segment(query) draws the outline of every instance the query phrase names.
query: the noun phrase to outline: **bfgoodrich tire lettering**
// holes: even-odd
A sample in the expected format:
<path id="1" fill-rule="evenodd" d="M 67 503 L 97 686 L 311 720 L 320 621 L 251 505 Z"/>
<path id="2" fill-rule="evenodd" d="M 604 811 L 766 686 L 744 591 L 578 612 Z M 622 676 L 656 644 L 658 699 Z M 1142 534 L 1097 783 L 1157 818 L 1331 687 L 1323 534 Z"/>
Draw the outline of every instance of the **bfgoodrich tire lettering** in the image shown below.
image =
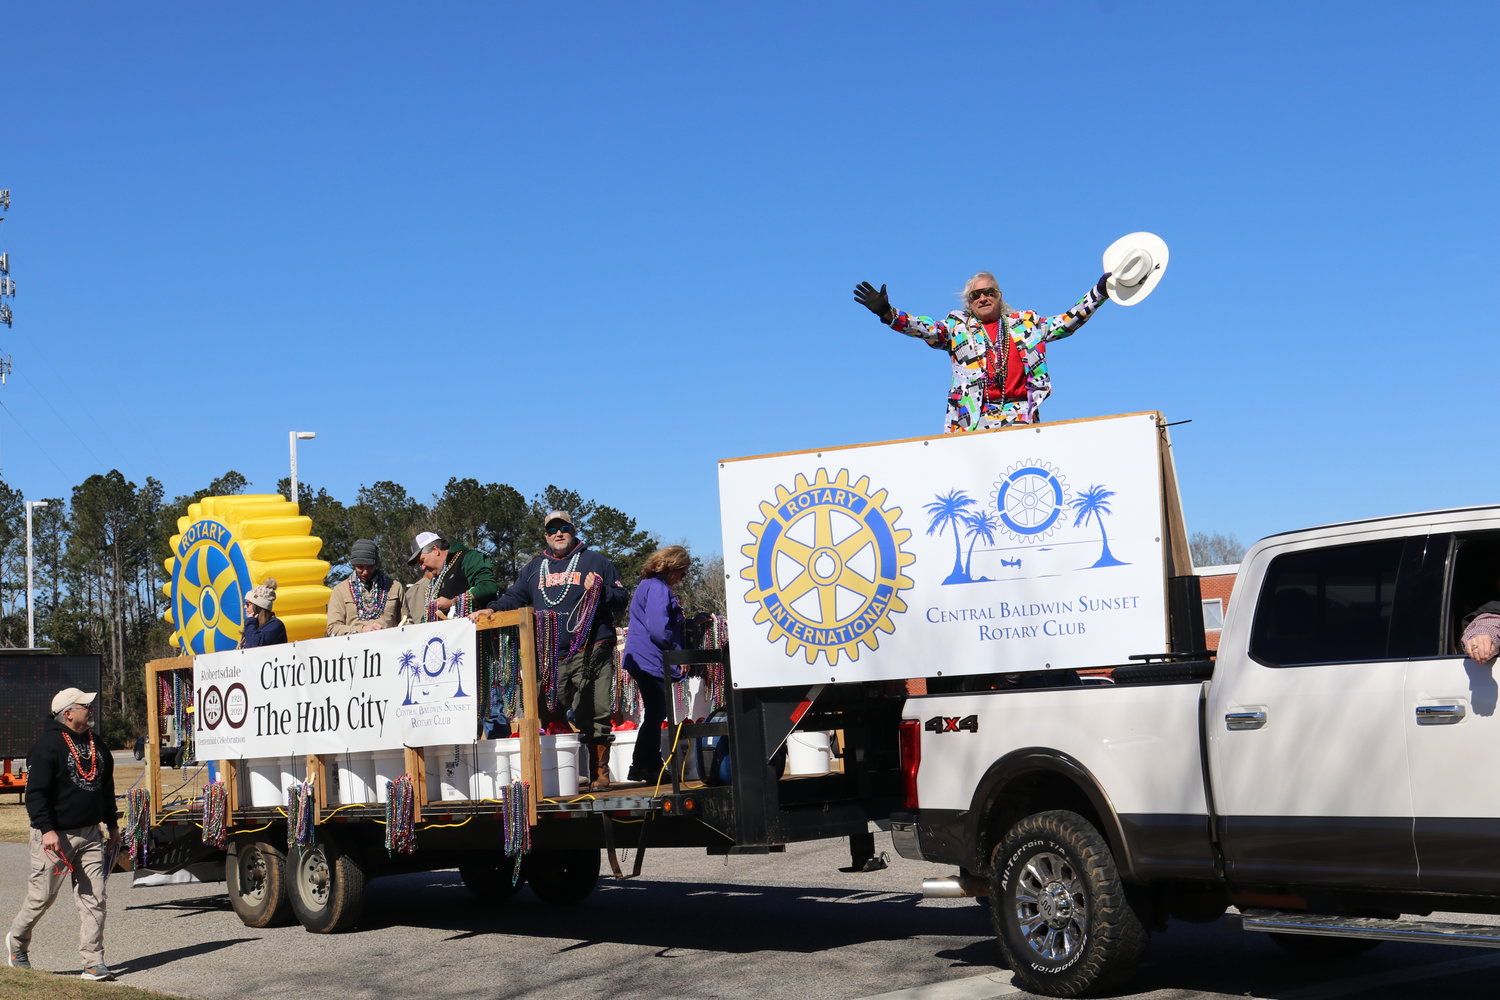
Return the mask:
<path id="1" fill-rule="evenodd" d="M 999 946 L 1017 981 L 1031 992 L 1050 996 L 1077 997 L 1122 981 L 1134 971 L 1145 949 L 1149 935 L 1128 902 L 1108 845 L 1092 824 L 1074 812 L 1059 810 L 1032 815 L 1015 824 L 996 851 L 991 896 L 991 913 Z"/>

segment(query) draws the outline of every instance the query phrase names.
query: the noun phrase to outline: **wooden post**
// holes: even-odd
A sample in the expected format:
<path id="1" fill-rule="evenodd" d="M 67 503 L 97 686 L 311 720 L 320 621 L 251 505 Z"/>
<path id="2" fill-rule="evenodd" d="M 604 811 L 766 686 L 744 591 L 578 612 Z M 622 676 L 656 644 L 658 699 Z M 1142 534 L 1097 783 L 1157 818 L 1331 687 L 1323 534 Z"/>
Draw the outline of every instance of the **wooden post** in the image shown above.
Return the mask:
<path id="1" fill-rule="evenodd" d="M 420 822 L 422 818 L 422 808 L 427 802 L 426 775 L 424 752 L 422 748 L 404 747 L 404 762 L 405 772 L 412 779 L 414 806 L 414 820 Z"/>
<path id="2" fill-rule="evenodd" d="M 542 789 L 541 747 L 539 738 L 540 722 L 540 709 L 535 641 L 535 617 L 531 607 L 493 613 L 477 622 L 478 631 L 513 626 L 517 627 L 522 695 L 521 716 L 510 720 L 512 734 L 519 737 L 521 764 L 521 779 L 529 784 L 532 793 L 529 798 L 528 823 L 535 826 L 537 820 L 537 801 Z"/>
<path id="3" fill-rule="evenodd" d="M 160 752 L 160 703 L 157 694 L 159 674 L 185 669 L 191 671 L 193 661 L 191 657 L 172 657 L 152 660 L 145 664 L 145 681 L 148 718 L 148 732 L 145 756 L 147 775 L 147 788 L 150 794 L 150 823 L 154 826 L 160 822 L 161 811 Z"/>
<path id="4" fill-rule="evenodd" d="M 323 822 L 324 811 L 330 804 L 328 789 L 328 775 L 331 769 L 328 763 L 331 757 L 324 755 L 315 755 L 307 757 L 307 769 L 314 783 L 313 809 L 314 807 L 313 824 L 317 825 Z"/>

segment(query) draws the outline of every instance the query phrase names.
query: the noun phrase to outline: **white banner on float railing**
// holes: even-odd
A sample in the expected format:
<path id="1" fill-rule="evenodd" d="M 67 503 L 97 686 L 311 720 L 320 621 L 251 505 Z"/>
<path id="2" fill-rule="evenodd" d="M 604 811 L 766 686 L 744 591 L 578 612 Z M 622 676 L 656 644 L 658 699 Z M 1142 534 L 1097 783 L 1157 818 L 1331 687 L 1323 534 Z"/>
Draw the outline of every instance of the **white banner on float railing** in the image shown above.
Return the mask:
<path id="1" fill-rule="evenodd" d="M 471 621 L 457 620 L 195 656 L 193 669 L 195 700 L 194 736 L 199 760 L 234 759 L 381 750 L 472 742 L 477 735 L 476 629 Z"/>
<path id="2" fill-rule="evenodd" d="M 760 687 L 1113 665 L 1167 649 L 1160 414 L 1132 415 L 726 461 L 720 464 L 720 496 L 735 686 Z"/>

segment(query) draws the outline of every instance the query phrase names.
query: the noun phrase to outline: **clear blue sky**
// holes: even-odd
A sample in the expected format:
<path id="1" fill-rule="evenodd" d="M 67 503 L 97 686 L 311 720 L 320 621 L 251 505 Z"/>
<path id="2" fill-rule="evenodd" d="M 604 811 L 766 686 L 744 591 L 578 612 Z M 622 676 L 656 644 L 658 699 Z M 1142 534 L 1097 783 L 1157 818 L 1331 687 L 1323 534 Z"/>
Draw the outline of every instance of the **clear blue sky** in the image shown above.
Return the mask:
<path id="1" fill-rule="evenodd" d="M 234 467 L 265 492 L 287 471 L 287 430 L 316 430 L 300 451 L 302 477 L 351 503 L 360 484 L 391 478 L 426 500 L 452 475 L 511 483 L 528 496 L 553 482 L 633 513 L 644 527 L 706 555 L 719 550 L 716 459 L 938 433 L 949 375 L 944 356 L 884 329 L 850 299 L 856 281 L 887 282 L 899 308 L 942 314 L 970 272 L 995 270 L 1013 306 L 1060 313 L 1099 277 L 1101 250 L 1121 234 L 1150 229 L 1170 243 L 1171 267 L 1153 297 L 1137 307 L 1106 306 L 1076 338 L 1054 346 L 1048 420 L 1157 409 L 1173 419 L 1188 527 L 1253 538 L 1314 522 L 1500 500 L 1493 438 L 1497 233 L 1495 62 L 1500 6 L 1492 3 L 1275 2 L 1250 4 L 1062 0 L 1050 3 L 479 4 L 295 3 L 13 4 L 0 20 L 0 185 L 14 192 L 0 236 L 18 286 L 14 328 L 0 333 L 16 373 L 0 391 L 0 471 L 31 499 L 62 494 L 88 475 L 116 467 L 135 482 L 156 474 L 173 496 Z"/>

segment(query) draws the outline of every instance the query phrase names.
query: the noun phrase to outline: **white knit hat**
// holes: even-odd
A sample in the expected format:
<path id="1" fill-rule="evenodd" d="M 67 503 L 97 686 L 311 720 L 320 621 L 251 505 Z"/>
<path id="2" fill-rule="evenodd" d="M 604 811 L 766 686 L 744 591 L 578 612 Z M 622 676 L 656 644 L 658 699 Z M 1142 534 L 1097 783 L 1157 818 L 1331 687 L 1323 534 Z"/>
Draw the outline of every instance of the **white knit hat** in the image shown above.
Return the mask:
<path id="1" fill-rule="evenodd" d="M 276 598 L 277 582 L 274 578 L 267 577 L 261 584 L 250 591 L 246 598 L 248 602 L 267 611 L 271 611 Z"/>

